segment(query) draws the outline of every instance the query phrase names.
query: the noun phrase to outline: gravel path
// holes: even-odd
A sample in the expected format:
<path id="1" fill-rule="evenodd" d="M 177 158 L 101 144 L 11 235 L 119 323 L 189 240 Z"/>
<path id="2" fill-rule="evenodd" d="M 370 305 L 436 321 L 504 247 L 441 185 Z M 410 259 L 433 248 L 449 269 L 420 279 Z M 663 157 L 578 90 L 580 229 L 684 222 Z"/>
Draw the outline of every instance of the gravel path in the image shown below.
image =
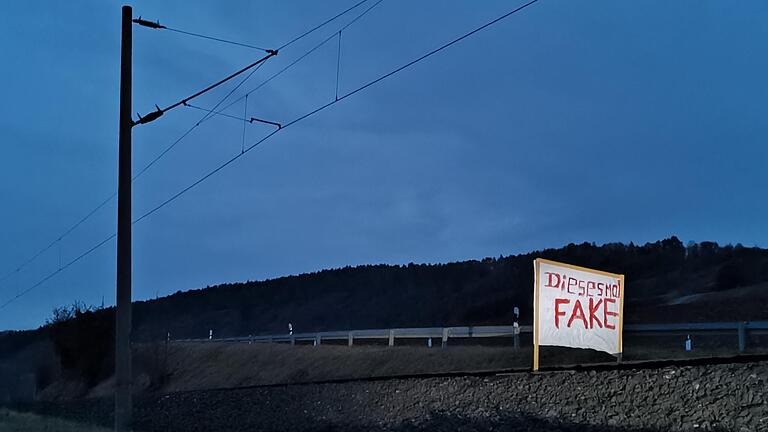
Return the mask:
<path id="1" fill-rule="evenodd" d="M 457 430 L 635 432 L 697 430 L 732 431 L 768 431 L 768 361 L 740 364 L 670 367 L 664 369 L 528 373 L 481 378 L 477 377 L 413 379 L 177 393 L 143 398 L 136 401 L 137 431 L 223 431 L 256 430 L 327 431 L 337 430 L 374 431 Z M 108 424 L 111 401 L 104 399 L 63 405 L 35 404 L 28 409 Z"/>

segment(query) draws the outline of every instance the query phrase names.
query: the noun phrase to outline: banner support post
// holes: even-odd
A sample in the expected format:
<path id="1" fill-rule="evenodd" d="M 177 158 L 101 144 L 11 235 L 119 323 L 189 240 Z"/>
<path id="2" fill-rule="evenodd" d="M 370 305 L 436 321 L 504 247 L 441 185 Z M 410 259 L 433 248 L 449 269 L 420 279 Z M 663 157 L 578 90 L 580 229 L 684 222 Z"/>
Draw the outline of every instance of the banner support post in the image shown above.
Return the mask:
<path id="1" fill-rule="evenodd" d="M 541 258 L 534 258 L 533 327 L 533 352 L 532 371 L 536 372 L 540 370 L 540 346 L 560 346 L 572 348 L 592 349 L 604 352 L 616 357 L 617 365 L 623 362 L 623 328 L 625 289 L 625 275 L 607 272 Z"/>
<path id="2" fill-rule="evenodd" d="M 534 302 L 533 325 L 533 365 L 532 369 L 534 373 L 539 370 L 539 331 L 538 327 L 539 313 L 539 290 L 538 286 L 539 274 L 539 260 L 535 258 L 534 263 Z"/>
<path id="3" fill-rule="evenodd" d="M 624 309 L 625 287 L 625 276 L 621 275 L 619 279 L 620 300 L 619 301 L 619 312 L 618 335 L 618 344 L 619 352 L 617 358 L 617 363 L 622 363 L 623 347 L 623 324 L 624 314 L 623 307 Z"/>

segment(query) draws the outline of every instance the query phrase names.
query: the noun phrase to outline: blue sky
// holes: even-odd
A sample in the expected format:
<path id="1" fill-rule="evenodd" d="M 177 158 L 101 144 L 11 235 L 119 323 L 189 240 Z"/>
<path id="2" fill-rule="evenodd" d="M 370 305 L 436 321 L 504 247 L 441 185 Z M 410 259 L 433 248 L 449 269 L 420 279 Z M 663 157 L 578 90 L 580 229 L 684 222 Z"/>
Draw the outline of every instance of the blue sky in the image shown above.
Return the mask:
<path id="1" fill-rule="evenodd" d="M 261 279 L 347 265 L 371 263 L 442 262 L 511 254 L 582 241 L 643 243 L 672 235 L 688 240 L 767 246 L 766 149 L 767 3 L 759 1 L 649 1 L 639 2 L 542 0 L 520 13 L 280 133 L 188 193 L 134 227 L 134 299 L 144 299 L 222 282 Z M 2 4 L 0 39 L 4 103 L 0 105 L 0 228 L 0 274 L 5 275 L 50 242 L 116 190 L 120 2 L 100 1 L 34 3 L 14 0 Z M 339 93 L 350 91 L 457 36 L 523 3 L 385 0 L 343 33 Z M 133 2 L 134 13 L 173 27 L 274 48 L 357 2 L 353 1 Z M 260 57 L 256 51 L 134 26 L 134 110 L 143 113 L 178 100 Z M 134 183 L 134 216 L 140 215 L 241 150 L 242 123 L 219 116 L 204 123 Z M 77 301 L 114 304 L 115 244 L 111 242 L 0 310 L 1 329 L 33 328 L 44 321 L 52 307 Z M 336 85 L 337 45 L 335 39 L 249 97 L 249 115 L 285 123 L 333 99 Z M 0 286 L 0 301 L 6 301 L 70 260 L 115 231 L 115 201 Z M 133 131 L 134 167 L 137 171 L 200 119 L 201 112 L 182 107 Z M 242 86 L 249 90 L 337 30 L 368 5 L 362 7 L 282 51 Z M 232 84 L 201 98 L 196 104 L 211 107 L 231 89 Z M 248 144 L 272 131 L 268 125 L 248 125 Z M 243 115 L 241 102 L 228 113 Z"/>

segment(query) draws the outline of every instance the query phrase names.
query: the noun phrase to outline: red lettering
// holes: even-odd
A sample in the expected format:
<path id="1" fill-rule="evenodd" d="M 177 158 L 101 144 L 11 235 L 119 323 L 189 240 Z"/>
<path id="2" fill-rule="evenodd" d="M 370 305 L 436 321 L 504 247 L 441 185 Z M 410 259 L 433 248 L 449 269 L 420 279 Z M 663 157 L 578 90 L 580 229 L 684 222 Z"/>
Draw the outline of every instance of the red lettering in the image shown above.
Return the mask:
<path id="1" fill-rule="evenodd" d="M 563 316 L 567 315 L 565 311 L 560 311 L 560 305 L 567 304 L 570 302 L 568 299 L 562 298 L 555 298 L 554 300 L 555 314 L 555 327 L 559 329 L 559 317 Z"/>
<path id="2" fill-rule="evenodd" d="M 559 274 L 550 272 L 544 272 L 547 276 L 547 282 L 545 286 L 545 287 L 550 288 L 559 288 L 560 283 L 560 279 L 561 279 Z"/>
<path id="3" fill-rule="evenodd" d="M 611 311 L 608 310 L 608 303 L 614 304 L 616 303 L 616 299 L 606 298 L 603 303 L 604 314 L 603 321 L 604 319 L 605 328 L 610 329 L 615 329 L 615 325 L 608 322 L 608 317 L 610 316 L 615 317 L 619 316 L 617 312 Z"/>
<path id="4" fill-rule="evenodd" d="M 576 293 L 571 291 L 571 287 L 574 286 L 574 287 L 577 286 L 578 281 L 574 278 L 572 277 L 568 277 L 567 286 L 567 292 L 570 294 L 576 294 Z"/>
<path id="5" fill-rule="evenodd" d="M 586 294 L 588 297 L 592 297 L 590 290 L 594 290 L 596 285 L 597 284 L 593 281 L 588 281 L 586 285 Z"/>
<path id="6" fill-rule="evenodd" d="M 598 313 L 600 307 L 603 300 L 598 298 L 597 302 L 594 302 L 594 298 L 589 298 L 589 322 L 590 328 L 595 328 L 596 323 L 598 327 L 602 328 L 603 326 L 599 318 L 596 314 Z"/>
<path id="7" fill-rule="evenodd" d="M 584 325 L 585 329 L 589 328 L 583 309 L 581 305 L 580 300 L 576 299 L 573 310 L 567 325 L 570 329 L 574 320 L 577 319 L 581 320 Z"/>

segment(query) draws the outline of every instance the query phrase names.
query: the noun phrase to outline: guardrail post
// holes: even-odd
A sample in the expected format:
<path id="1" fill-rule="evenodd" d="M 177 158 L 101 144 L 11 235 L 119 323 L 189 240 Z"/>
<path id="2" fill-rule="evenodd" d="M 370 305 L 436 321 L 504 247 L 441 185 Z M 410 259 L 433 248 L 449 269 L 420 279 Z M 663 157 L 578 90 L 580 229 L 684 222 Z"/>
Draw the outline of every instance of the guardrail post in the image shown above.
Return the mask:
<path id="1" fill-rule="evenodd" d="M 315 336 L 315 346 L 320 346 L 321 344 L 321 337 L 319 334 Z"/>
<path id="2" fill-rule="evenodd" d="M 393 345 L 394 347 L 394 340 L 395 338 L 393 329 L 390 329 L 389 332 L 389 341 L 388 346 L 392 347 Z"/>
<path id="3" fill-rule="evenodd" d="M 290 337 L 290 345 L 293 346 L 295 345 L 295 338 L 292 334 Z"/>
<path id="4" fill-rule="evenodd" d="M 249 335 L 249 344 L 253 344 L 253 335 Z"/>
<path id="5" fill-rule="evenodd" d="M 351 347 L 353 346 L 353 333 L 350 331 L 348 334 L 348 346 Z"/>
<path id="6" fill-rule="evenodd" d="M 746 347 L 746 322 L 739 322 L 738 325 L 738 347 L 739 353 L 743 353 L 745 351 Z"/>
<path id="7" fill-rule="evenodd" d="M 444 348 L 448 345 L 449 329 L 447 328 L 443 328 L 442 335 L 442 348 Z"/>

